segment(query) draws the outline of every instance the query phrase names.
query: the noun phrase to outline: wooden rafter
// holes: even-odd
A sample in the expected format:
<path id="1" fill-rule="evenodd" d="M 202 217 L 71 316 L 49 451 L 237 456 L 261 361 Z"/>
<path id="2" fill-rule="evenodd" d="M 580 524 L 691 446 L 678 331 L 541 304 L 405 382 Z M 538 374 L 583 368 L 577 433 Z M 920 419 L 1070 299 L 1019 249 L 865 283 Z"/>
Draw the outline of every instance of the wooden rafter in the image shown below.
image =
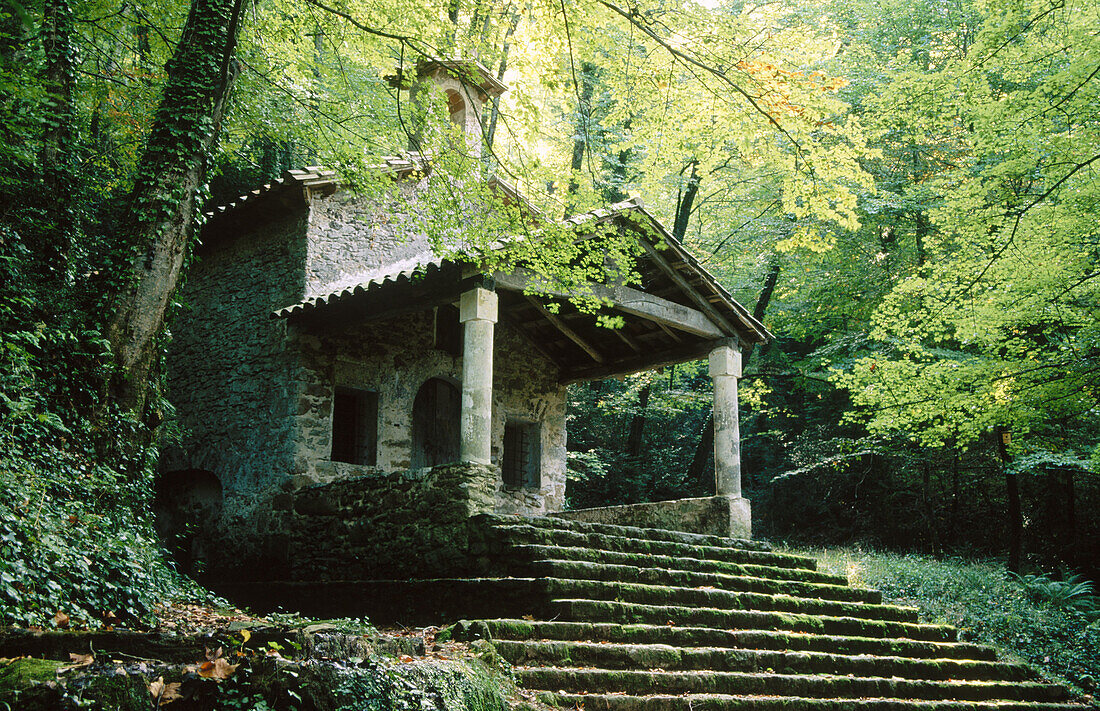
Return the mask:
<path id="1" fill-rule="evenodd" d="M 586 353 L 596 362 L 602 364 L 606 361 L 600 353 L 557 315 L 551 312 L 533 297 L 529 295 L 524 296 L 543 316 L 548 321 L 564 335 L 572 341 Z"/>
<path id="2" fill-rule="evenodd" d="M 703 297 L 673 265 L 669 263 L 649 241 L 643 237 L 639 242 L 655 264 L 680 287 L 682 291 L 706 313 L 714 323 L 718 323 L 726 334 L 733 335 L 737 333 L 733 326 L 717 310 L 707 299 Z"/>

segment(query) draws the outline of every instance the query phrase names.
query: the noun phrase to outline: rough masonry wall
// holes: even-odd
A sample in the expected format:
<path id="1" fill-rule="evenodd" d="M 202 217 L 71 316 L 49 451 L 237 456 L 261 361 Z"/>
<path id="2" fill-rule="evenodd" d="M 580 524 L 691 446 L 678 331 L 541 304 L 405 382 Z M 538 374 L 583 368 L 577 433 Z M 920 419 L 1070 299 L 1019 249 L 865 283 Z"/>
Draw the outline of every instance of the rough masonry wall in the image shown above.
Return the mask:
<path id="1" fill-rule="evenodd" d="M 178 447 L 171 447 L 161 468 L 167 471 L 194 469 L 212 472 L 219 478 L 230 510 L 232 499 L 246 500 L 257 492 L 275 486 L 292 472 L 297 437 L 295 415 L 298 401 L 295 384 L 300 368 L 294 353 L 287 348 L 285 323 L 270 318 L 272 310 L 303 298 L 304 234 L 306 223 L 304 214 L 260 225 L 250 231 L 224 235 L 195 262 L 180 297 L 186 307 L 171 326 L 173 337 L 168 349 L 169 397 L 176 407 L 183 438 Z"/>
<path id="2" fill-rule="evenodd" d="M 355 326 L 340 332 L 304 329 L 291 334 L 300 348 L 309 377 L 303 385 L 298 426 L 301 435 L 297 460 L 306 466 L 305 477 L 314 482 L 327 482 L 368 473 L 372 468 L 331 461 L 332 403 L 334 385 L 377 391 L 379 403 L 377 471 L 402 471 L 410 468 L 412 441 L 411 423 L 414 398 L 422 384 L 430 378 L 442 378 L 460 387 L 461 359 L 433 347 L 433 316 L 431 311 Z M 557 368 L 532 349 L 520 335 L 506 325 L 497 324 L 494 355 L 493 463 L 499 465 L 506 417 L 541 422 L 541 485 L 536 489 L 506 489 L 498 477 L 495 508 L 498 512 L 538 514 L 561 509 L 565 486 L 565 389 L 557 383 Z"/>
<path id="3" fill-rule="evenodd" d="M 285 539 L 288 577 L 293 580 L 370 579 L 412 577 L 443 577 L 467 574 L 471 564 L 468 547 L 468 521 L 474 516 L 492 510 L 496 470 L 478 464 L 458 464 L 411 472 L 376 473 L 302 488 L 277 499 L 276 508 L 282 511 L 272 535 Z"/>
<path id="4" fill-rule="evenodd" d="M 407 200 L 414 200 L 420 183 L 401 183 L 394 186 L 395 195 L 393 199 L 374 201 L 347 191 L 339 191 L 328 197 L 316 196 L 311 203 L 308 236 L 308 262 L 306 266 L 306 296 L 320 296 L 375 277 L 413 266 L 418 261 L 429 261 L 433 259 L 427 237 L 410 227 Z"/>

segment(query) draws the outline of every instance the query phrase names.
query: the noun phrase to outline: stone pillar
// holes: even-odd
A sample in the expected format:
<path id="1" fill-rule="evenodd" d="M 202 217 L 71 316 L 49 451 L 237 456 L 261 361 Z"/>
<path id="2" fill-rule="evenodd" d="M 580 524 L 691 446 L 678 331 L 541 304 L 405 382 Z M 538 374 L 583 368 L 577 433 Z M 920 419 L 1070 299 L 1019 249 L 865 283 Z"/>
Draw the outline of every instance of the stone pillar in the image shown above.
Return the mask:
<path id="1" fill-rule="evenodd" d="M 716 495 L 724 500 L 723 509 L 728 506 L 728 533 L 724 531 L 724 535 L 736 538 L 751 539 L 751 510 L 749 501 L 741 496 L 740 440 L 738 405 L 738 380 L 742 374 L 742 364 L 741 353 L 737 348 L 724 344 L 715 348 L 709 355 L 709 373 L 714 383 L 714 432 Z"/>
<path id="2" fill-rule="evenodd" d="M 729 345 L 721 345 L 709 354 L 709 373 L 714 383 L 714 431 L 716 495 L 741 497 L 740 445 L 738 403 L 738 379 L 741 375 L 741 352 Z"/>
<path id="3" fill-rule="evenodd" d="M 491 431 L 492 417 L 494 326 L 498 315 L 498 298 L 496 292 L 480 287 L 476 287 L 460 295 L 460 321 L 464 326 L 461 415 L 460 420 L 460 457 L 462 462 L 474 462 L 489 465 L 491 461 Z"/>

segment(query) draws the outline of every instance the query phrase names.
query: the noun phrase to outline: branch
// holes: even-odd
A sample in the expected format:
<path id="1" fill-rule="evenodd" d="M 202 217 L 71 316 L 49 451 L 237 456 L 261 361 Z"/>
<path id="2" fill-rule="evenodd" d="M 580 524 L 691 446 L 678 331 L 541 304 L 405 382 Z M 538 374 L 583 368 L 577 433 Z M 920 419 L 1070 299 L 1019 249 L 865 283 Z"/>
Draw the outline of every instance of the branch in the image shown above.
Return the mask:
<path id="1" fill-rule="evenodd" d="M 714 76 L 734 90 L 749 102 L 753 109 L 763 116 L 793 145 L 800 156 L 804 154 L 802 147 L 798 142 L 771 114 L 758 104 L 753 97 L 736 83 L 723 71 L 709 65 L 674 47 L 648 27 L 639 21 L 636 12 L 624 10 L 608 0 L 597 0 L 600 4 L 625 18 L 630 24 L 639 29 L 660 45 L 673 56 L 684 62 L 699 68 Z"/>
<path id="2" fill-rule="evenodd" d="M 982 280 L 994 264 L 1013 243 L 1024 215 L 1031 209 L 1046 199 L 1066 181 L 1075 174 L 1100 159 L 1100 153 L 1081 163 L 1075 165 L 1073 169 L 1057 181 L 1047 190 L 1026 206 L 1015 213 L 1015 218 L 1010 236 L 1002 246 L 993 254 L 988 262 L 981 271 L 966 287 L 961 293 L 943 305 L 932 318 L 937 316 L 960 296 L 967 294 Z"/>
<path id="3" fill-rule="evenodd" d="M 319 0 L 303 0 L 308 4 L 340 17 L 362 31 L 375 36 L 407 44 L 424 57 L 433 57 L 430 52 L 418 47 L 419 41 L 411 36 L 394 34 L 365 25 L 347 13 L 336 9 L 323 3 Z"/>

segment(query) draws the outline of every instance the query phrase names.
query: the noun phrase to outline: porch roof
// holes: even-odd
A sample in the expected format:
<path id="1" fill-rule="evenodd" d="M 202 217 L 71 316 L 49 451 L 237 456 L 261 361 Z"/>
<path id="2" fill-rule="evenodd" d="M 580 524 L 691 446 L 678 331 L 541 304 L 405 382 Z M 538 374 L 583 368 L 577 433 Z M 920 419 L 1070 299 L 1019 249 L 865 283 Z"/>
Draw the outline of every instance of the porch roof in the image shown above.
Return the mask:
<path id="1" fill-rule="evenodd" d="M 539 284 L 534 275 L 523 269 L 492 275 L 500 298 L 500 322 L 510 324 L 524 334 L 530 344 L 558 366 L 562 382 L 569 383 L 622 375 L 704 357 L 718 342 L 763 343 L 772 335 L 635 199 L 568 219 L 580 231 L 608 222 L 635 234 L 643 251 L 636 266 L 641 279 L 638 286 L 588 285 L 593 295 L 610 301 L 611 306 L 603 310 L 621 318 L 624 325 L 616 330 L 598 326 L 596 315 L 579 312 L 568 300 L 570 293 Z M 274 311 L 273 317 L 330 326 L 396 316 L 454 302 L 470 284 L 471 267 L 426 253 L 356 279 L 343 288 Z M 552 301 L 557 304 L 556 312 L 547 306 Z"/>

